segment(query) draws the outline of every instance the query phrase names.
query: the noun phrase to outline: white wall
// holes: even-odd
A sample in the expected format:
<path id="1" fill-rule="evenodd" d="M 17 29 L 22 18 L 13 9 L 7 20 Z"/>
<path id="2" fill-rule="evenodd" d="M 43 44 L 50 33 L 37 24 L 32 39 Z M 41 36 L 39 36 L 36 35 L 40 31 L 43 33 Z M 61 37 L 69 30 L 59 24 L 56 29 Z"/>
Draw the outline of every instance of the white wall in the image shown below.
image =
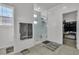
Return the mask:
<path id="1" fill-rule="evenodd" d="M 0 49 L 3 48 L 13 45 L 14 36 L 13 35 L 13 28 L 14 30 L 13 26 L 6 25 L 5 26 L 2 22 L 3 17 L 0 17 Z M 0 2 L 0 6 L 2 6 L 13 7 L 5 4 L 1 4 Z"/>
<path id="2" fill-rule="evenodd" d="M 34 39 L 33 38 L 28 40 L 29 39 L 24 40 L 20 40 L 19 28 L 19 24 L 20 22 L 29 23 L 33 23 L 33 15 L 32 17 L 33 13 L 33 4 L 27 3 L 26 4 L 22 3 L 13 4 L 15 5 L 15 14 L 14 12 L 15 18 L 14 16 L 15 20 L 14 21 L 15 25 L 14 23 L 15 33 L 15 38 L 14 42 L 15 52 L 20 51 L 27 48 L 32 47 L 34 44 Z"/>
<path id="3" fill-rule="evenodd" d="M 74 12 L 67 13 L 63 15 L 63 20 L 67 21 L 65 22 L 76 21 L 77 19 L 77 11 L 72 11 Z"/>
<path id="4" fill-rule="evenodd" d="M 72 12 L 73 11 L 77 11 L 75 10 L 79 11 L 79 4 L 76 4 L 72 3 L 74 4 L 69 3 L 71 4 L 65 3 L 67 4 L 61 4 L 55 7 L 48 10 L 48 40 L 62 44 L 63 44 L 63 30 L 62 32 L 63 27 L 62 29 L 63 25 L 62 24 L 63 18 L 62 14 L 65 13 Z M 79 13 L 78 11 L 77 22 L 77 47 L 79 50 Z"/>
<path id="5" fill-rule="evenodd" d="M 10 26 L 5 25 L 7 26 L 4 25 L 0 25 L 0 48 L 3 48 L 13 45 L 13 28 Z"/>
<path id="6" fill-rule="evenodd" d="M 62 32 L 62 25 L 61 16 L 59 12 L 61 11 L 56 9 L 60 9 L 57 7 L 57 8 L 49 10 L 48 13 L 48 25 L 47 23 L 48 31 L 48 40 L 62 44 L 62 34 L 61 36 Z"/>

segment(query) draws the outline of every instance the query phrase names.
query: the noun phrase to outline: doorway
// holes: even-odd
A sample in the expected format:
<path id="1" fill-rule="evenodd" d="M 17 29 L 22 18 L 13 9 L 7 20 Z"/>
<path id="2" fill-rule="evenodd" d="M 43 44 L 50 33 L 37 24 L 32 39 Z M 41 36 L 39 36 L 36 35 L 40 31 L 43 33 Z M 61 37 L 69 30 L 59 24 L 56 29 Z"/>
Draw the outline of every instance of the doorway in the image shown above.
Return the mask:
<path id="1" fill-rule="evenodd" d="M 63 44 L 69 46 L 76 48 L 76 42 L 77 38 L 76 40 L 77 29 L 76 31 L 77 23 L 77 11 L 71 11 L 73 12 L 64 13 L 63 16 Z"/>

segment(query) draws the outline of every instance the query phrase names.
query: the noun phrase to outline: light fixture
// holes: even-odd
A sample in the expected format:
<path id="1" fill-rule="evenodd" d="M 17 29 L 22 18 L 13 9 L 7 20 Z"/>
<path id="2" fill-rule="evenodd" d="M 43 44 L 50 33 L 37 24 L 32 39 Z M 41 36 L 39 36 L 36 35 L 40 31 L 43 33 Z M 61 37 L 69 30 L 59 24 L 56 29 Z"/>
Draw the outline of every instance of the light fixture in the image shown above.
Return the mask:
<path id="1" fill-rule="evenodd" d="M 34 8 L 34 11 L 36 11 L 40 12 L 40 7 L 36 7 L 38 8 Z"/>
<path id="2" fill-rule="evenodd" d="M 34 21 L 34 24 L 37 24 L 37 21 Z"/>
<path id="3" fill-rule="evenodd" d="M 35 17 L 33 18 L 37 18 L 37 15 L 36 14 L 32 15 Z"/>
<path id="4" fill-rule="evenodd" d="M 37 8 L 34 8 L 34 11 L 37 11 Z"/>

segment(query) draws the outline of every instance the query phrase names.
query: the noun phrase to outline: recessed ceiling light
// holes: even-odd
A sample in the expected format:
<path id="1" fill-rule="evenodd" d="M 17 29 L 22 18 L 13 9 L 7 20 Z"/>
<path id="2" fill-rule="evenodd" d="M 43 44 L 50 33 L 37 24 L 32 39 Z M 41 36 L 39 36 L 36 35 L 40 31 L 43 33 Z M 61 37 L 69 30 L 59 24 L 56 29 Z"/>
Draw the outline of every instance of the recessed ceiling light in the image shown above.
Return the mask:
<path id="1" fill-rule="evenodd" d="M 34 21 L 34 24 L 37 24 L 37 21 Z"/>
<path id="2" fill-rule="evenodd" d="M 37 15 L 36 14 L 32 15 L 35 17 L 33 18 L 37 18 Z"/>

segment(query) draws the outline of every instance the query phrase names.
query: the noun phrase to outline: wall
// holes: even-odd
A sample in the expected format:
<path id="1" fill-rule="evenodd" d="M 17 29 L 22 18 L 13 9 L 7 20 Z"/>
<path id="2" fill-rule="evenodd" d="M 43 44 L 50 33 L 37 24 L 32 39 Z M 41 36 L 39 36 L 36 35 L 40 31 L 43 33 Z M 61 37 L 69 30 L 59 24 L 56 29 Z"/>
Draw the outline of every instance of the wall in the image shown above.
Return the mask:
<path id="1" fill-rule="evenodd" d="M 13 28 L 10 26 L 4 25 L 0 25 L 0 48 L 2 48 L 10 46 L 13 44 Z"/>
<path id="2" fill-rule="evenodd" d="M 76 21 L 77 19 L 77 11 L 74 11 L 69 13 L 63 14 L 63 20 L 65 20 L 67 22 Z"/>
<path id="3" fill-rule="evenodd" d="M 63 27 L 62 23 L 63 19 L 63 15 L 62 17 L 63 13 L 73 12 L 71 11 L 77 11 L 75 10 L 79 11 L 79 5 L 79 4 L 71 3 L 73 4 L 69 3 L 71 4 L 65 3 L 67 4 L 61 4 L 55 7 L 48 10 L 48 40 L 62 44 L 63 44 L 63 33 L 62 28 L 63 30 L 62 26 Z M 77 41 L 76 39 L 77 43 L 76 41 L 77 45 L 78 50 L 79 48 L 79 29 L 78 31 L 79 27 L 79 12 L 77 14 Z"/>
<path id="4" fill-rule="evenodd" d="M 13 45 L 14 36 L 13 35 L 13 28 L 14 30 L 13 26 L 8 25 L 4 25 L 2 22 L 2 19 L 4 18 L 0 17 L 0 49 L 3 48 Z M 8 8 L 12 7 L 13 9 L 13 7 L 5 4 L 1 4 L 0 2 L 0 5 L 10 7 Z"/>
<path id="5" fill-rule="evenodd" d="M 26 3 L 18 3 L 13 5 L 15 5 L 15 14 L 14 12 L 15 17 L 13 18 L 15 18 L 14 22 L 15 34 L 15 38 L 14 42 L 15 52 L 20 51 L 27 48 L 32 47 L 34 44 L 34 39 L 33 38 L 28 40 L 29 39 L 24 40 L 20 40 L 19 28 L 19 24 L 20 22 L 29 23 L 33 23 L 33 15 L 32 17 L 33 13 L 33 4 L 28 3 L 24 4 Z"/>

